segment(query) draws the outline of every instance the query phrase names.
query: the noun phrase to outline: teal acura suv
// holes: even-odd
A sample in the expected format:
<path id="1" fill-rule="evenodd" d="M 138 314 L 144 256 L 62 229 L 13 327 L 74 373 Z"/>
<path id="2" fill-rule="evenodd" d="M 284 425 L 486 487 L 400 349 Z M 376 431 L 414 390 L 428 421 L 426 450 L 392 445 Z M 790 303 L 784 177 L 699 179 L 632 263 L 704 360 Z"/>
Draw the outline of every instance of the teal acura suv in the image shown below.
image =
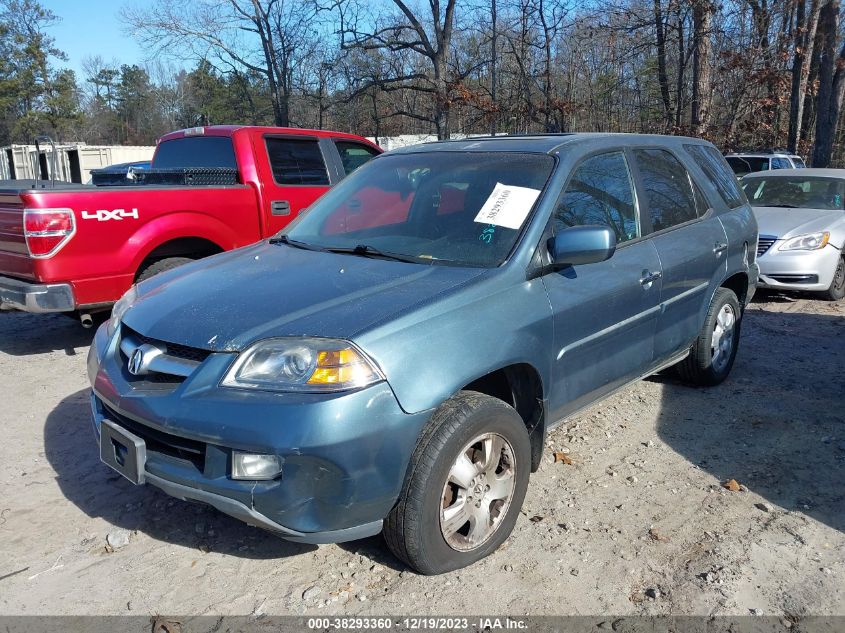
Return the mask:
<path id="1" fill-rule="evenodd" d="M 103 461 L 136 484 L 150 484 L 175 497 L 201 502 L 288 539 L 311 543 L 339 542 L 383 533 L 391 552 L 421 573 L 434 574 L 462 567 L 492 553 L 512 532 L 532 473 L 540 464 L 546 433 L 568 416 L 644 376 L 672 365 L 692 384 L 717 385 L 730 373 L 738 345 L 743 312 L 757 285 L 757 227 L 746 198 L 721 154 L 706 141 L 679 137 L 579 134 L 484 138 L 419 145 L 379 156 L 354 172 L 272 239 L 162 273 L 133 287 L 115 306 L 111 319 L 98 330 L 88 361 L 93 419 Z M 307 179 L 309 166 L 290 160 L 291 178 Z"/>

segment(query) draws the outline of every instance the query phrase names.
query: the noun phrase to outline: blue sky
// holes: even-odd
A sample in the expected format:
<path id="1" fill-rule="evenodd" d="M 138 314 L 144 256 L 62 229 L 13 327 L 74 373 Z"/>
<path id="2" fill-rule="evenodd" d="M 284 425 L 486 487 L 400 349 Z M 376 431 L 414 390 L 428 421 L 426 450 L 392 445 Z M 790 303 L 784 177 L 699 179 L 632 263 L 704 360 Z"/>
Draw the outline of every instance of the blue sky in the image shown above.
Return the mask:
<path id="1" fill-rule="evenodd" d="M 86 56 L 101 55 L 107 62 L 116 59 L 121 63 L 143 63 L 145 54 L 134 40 L 123 31 L 123 25 L 118 18 L 119 9 L 128 4 L 127 0 L 41 0 L 42 5 L 54 12 L 61 20 L 47 32 L 55 38 L 56 46 L 67 54 L 68 60 L 62 64 L 76 71 L 78 82 L 83 80 L 81 69 L 82 61 Z"/>

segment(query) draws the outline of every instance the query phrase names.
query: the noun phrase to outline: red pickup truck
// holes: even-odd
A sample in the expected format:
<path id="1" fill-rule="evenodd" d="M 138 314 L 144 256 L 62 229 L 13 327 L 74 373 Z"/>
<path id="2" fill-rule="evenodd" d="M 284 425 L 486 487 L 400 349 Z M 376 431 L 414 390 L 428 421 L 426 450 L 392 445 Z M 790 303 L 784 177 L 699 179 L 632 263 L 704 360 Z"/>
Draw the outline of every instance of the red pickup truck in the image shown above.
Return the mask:
<path id="1" fill-rule="evenodd" d="M 100 187 L 62 185 L 57 188 L 30 188 L 34 183 L 0 187 L 0 309 L 15 309 L 33 312 L 78 312 L 84 325 L 91 325 L 91 315 L 115 302 L 133 283 L 190 260 L 247 245 L 278 232 L 325 191 L 382 150 L 362 137 L 337 132 L 283 128 L 236 126 L 211 126 L 173 132 L 160 139 L 149 173 L 141 175 L 146 185 Z M 177 176 L 183 184 L 155 185 L 172 181 Z M 216 180 L 232 184 L 211 185 Z"/>

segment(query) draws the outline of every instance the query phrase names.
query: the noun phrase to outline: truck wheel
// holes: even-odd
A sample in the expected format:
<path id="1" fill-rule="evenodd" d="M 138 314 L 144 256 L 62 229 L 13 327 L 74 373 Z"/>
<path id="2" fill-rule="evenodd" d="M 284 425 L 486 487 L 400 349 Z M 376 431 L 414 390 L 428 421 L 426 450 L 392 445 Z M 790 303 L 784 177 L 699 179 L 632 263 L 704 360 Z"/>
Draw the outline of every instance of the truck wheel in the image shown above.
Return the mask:
<path id="1" fill-rule="evenodd" d="M 388 546 L 396 556 L 418 572 L 428 575 L 443 573 L 472 564 L 494 552 L 512 532 L 526 493 L 531 465 L 531 454 L 529 438 L 524 422 L 514 409 L 499 399 L 472 391 L 462 391 L 441 406 L 424 429 L 410 462 L 400 499 L 385 521 L 383 533 Z"/>
<path id="2" fill-rule="evenodd" d="M 187 263 L 194 261 L 193 259 L 185 257 L 171 257 L 169 258 L 161 259 L 153 262 L 141 268 L 136 279 L 136 284 L 144 281 L 160 273 L 171 270 Z"/>
<path id="3" fill-rule="evenodd" d="M 835 271 L 833 280 L 830 287 L 825 293 L 826 298 L 832 301 L 837 301 L 845 298 L 845 256 L 839 258 L 837 267 Z"/>
<path id="4" fill-rule="evenodd" d="M 738 349 L 741 320 L 741 310 L 735 293 L 728 288 L 719 288 L 714 295 L 703 327 L 686 358 L 677 365 L 682 380 L 693 385 L 712 386 L 719 384 L 729 375 Z"/>

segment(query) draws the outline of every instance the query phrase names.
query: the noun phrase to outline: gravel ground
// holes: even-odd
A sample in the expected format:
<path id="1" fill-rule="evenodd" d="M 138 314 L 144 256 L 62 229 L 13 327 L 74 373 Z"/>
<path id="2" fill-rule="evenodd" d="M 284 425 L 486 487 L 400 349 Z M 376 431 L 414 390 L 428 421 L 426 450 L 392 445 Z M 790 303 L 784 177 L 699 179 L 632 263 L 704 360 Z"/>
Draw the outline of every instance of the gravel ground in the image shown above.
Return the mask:
<path id="1" fill-rule="evenodd" d="M 697 614 L 802 616 L 845 615 L 845 304 L 768 294 L 757 299 L 746 315 L 739 354 L 731 379 L 716 389 L 691 389 L 676 383 L 670 374 L 645 380 L 566 422 L 550 435 L 545 462 L 532 478 L 523 513 L 511 538 L 497 553 L 473 567 L 438 577 L 420 577 L 393 560 L 379 537 L 353 543 L 315 547 L 288 543 L 209 509 L 173 500 L 151 487 L 134 487 L 99 462 L 89 423 L 85 358 L 92 334 L 64 317 L 0 313 L 0 419 L 6 451 L 0 465 L 0 614 L 306 614 Z M 573 463 L 553 462 L 553 451 L 566 451 Z M 742 487 L 732 492 L 720 484 L 732 478 Z"/>

